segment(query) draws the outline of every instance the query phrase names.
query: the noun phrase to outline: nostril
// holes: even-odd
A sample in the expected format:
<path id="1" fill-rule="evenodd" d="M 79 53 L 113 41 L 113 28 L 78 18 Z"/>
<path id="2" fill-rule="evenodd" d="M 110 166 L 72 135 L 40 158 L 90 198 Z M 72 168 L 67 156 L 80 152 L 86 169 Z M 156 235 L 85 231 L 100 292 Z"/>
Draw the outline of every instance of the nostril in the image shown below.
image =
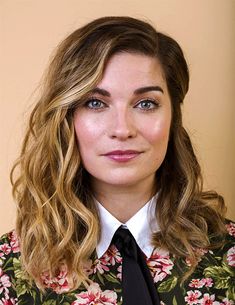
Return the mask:
<path id="1" fill-rule="evenodd" d="M 115 126 L 112 128 L 110 128 L 109 133 L 112 138 L 126 139 L 129 138 L 135 137 L 137 133 L 134 125 L 128 124 L 130 125 Z"/>

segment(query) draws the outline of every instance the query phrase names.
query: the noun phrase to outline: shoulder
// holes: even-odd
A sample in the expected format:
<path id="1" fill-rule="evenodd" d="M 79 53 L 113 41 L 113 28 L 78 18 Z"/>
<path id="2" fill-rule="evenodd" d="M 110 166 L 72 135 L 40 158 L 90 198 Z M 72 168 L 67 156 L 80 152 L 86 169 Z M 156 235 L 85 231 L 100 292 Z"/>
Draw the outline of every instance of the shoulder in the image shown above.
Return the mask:
<path id="1" fill-rule="evenodd" d="M 221 245 L 214 249 L 209 250 L 205 250 L 201 249 L 201 253 L 202 255 L 197 267 L 192 275 L 186 285 L 187 295 L 186 299 L 189 299 L 194 295 L 198 294 L 198 298 L 204 300 L 213 301 L 215 302 L 220 300 L 220 305 L 227 304 L 233 304 L 232 302 L 235 298 L 235 291 L 234 287 L 235 277 L 235 223 L 227 219 L 225 223 L 226 231 L 224 241 Z"/>
<path id="2" fill-rule="evenodd" d="M 20 254 L 20 250 L 19 239 L 14 229 L 8 233 L 5 234 L 0 237 L 0 266 L 4 266 L 6 263 L 6 261 L 12 257 L 18 257 Z"/>
<path id="3" fill-rule="evenodd" d="M 16 301 L 16 293 L 14 290 L 15 274 L 15 270 L 19 264 L 18 263 L 20 254 L 19 241 L 15 231 L 10 232 L 0 237 L 0 302 L 4 303 L 6 300 L 10 300 L 14 305 Z"/>
<path id="4" fill-rule="evenodd" d="M 225 241 L 223 247 L 222 247 L 216 251 L 215 252 L 217 256 L 221 257 L 222 262 L 224 263 L 223 267 L 228 269 L 225 270 L 230 270 L 230 275 L 233 276 L 233 280 L 235 281 L 235 222 L 228 220 L 227 219 L 225 224 L 226 230 L 227 235 L 226 233 Z"/>
<path id="5" fill-rule="evenodd" d="M 229 266 L 234 267 L 235 267 L 235 222 L 226 219 L 225 224 L 226 231 L 223 244 L 221 247 L 219 247 L 213 251 L 216 255 L 217 256 L 223 257 L 226 255 L 227 260 L 226 262 Z"/>
<path id="6" fill-rule="evenodd" d="M 235 222 L 230 220 L 226 220 L 225 223 L 225 225 L 227 233 L 227 240 L 230 240 L 234 242 L 235 240 Z"/>
<path id="7" fill-rule="evenodd" d="M 9 259 L 10 259 L 13 257 L 19 257 L 20 253 L 20 250 L 19 239 L 14 229 L 8 233 L 5 234 L 0 237 L 0 267 L 1 267 L 5 266 Z"/>
<path id="8" fill-rule="evenodd" d="M 19 239 L 17 235 L 15 230 L 13 230 L 5 234 L 0 237 L 0 250 L 1 252 L 14 253 L 19 253 L 20 250 L 19 245 Z M 7 248 L 8 250 L 5 249 Z"/>
<path id="9" fill-rule="evenodd" d="M 213 240 L 214 243 L 218 245 L 216 248 L 211 249 L 195 248 L 199 255 L 199 260 L 197 265 L 193 272 L 183 281 L 181 280 L 191 267 L 191 261 L 187 258 L 178 258 L 171 255 L 162 255 L 158 250 L 153 258 L 155 262 L 151 262 L 150 269 L 153 270 L 153 268 L 156 264 L 156 271 L 154 275 L 154 281 L 158 281 L 158 289 L 163 301 L 167 304 L 207 304 L 232 305 L 235 298 L 235 291 L 234 287 L 235 279 L 235 223 L 232 221 L 226 220 L 225 225 L 226 230 L 223 241 L 220 243 L 221 240 Z"/>
<path id="10" fill-rule="evenodd" d="M 224 276 L 230 281 L 229 279 L 235 279 L 235 223 L 229 220 L 225 220 L 225 227 L 226 229 L 224 237 L 222 241 L 218 240 L 218 246 L 211 249 L 198 249 L 201 253 L 201 258 L 199 262 L 199 268 L 202 267 L 203 274 L 207 277 L 211 277 L 215 280 L 213 281 L 218 283 Z M 225 285 L 225 282 L 220 282 L 217 287 L 224 288 L 228 285 L 228 281 Z M 216 240 L 213 239 L 213 243 L 214 241 L 216 245 Z"/>

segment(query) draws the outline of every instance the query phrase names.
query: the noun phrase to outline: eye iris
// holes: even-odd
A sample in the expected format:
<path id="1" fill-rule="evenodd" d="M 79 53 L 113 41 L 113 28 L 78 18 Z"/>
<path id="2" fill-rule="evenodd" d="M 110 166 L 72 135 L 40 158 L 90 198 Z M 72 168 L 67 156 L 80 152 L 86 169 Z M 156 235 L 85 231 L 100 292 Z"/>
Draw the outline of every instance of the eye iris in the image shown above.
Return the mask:
<path id="1" fill-rule="evenodd" d="M 97 108 L 101 106 L 101 102 L 97 100 L 92 100 L 91 103 L 92 107 Z"/>
<path id="2" fill-rule="evenodd" d="M 151 103 L 148 101 L 143 101 L 142 103 L 141 101 L 142 108 L 143 108 L 147 109 L 151 107 Z"/>

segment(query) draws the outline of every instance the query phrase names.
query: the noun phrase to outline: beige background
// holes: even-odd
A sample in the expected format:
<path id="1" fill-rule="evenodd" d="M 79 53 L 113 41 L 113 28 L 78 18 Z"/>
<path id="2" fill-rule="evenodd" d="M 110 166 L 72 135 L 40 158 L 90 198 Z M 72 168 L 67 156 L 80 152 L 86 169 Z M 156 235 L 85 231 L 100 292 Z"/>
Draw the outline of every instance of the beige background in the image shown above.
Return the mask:
<path id="1" fill-rule="evenodd" d="M 21 140 L 28 114 L 34 101 L 33 93 L 38 84 L 51 52 L 60 40 L 79 26 L 97 17 L 108 15 L 126 15 L 151 20 L 157 28 L 173 36 L 182 46 L 189 64 L 191 75 L 191 86 L 185 101 L 184 112 L 185 123 L 191 135 L 197 153 L 202 166 L 206 182 L 206 186 L 215 189 L 224 195 L 228 206 L 228 217 L 235 219 L 234 201 L 235 195 L 235 145 L 234 141 L 235 129 L 235 111 L 234 107 L 235 87 L 234 79 L 235 63 L 235 0 L 96 0 L 88 0 L 84 1 L 76 0 L 0 0 L 0 92 L 1 96 L 0 127 L 1 144 L 0 149 L 0 235 L 14 227 L 15 211 L 15 206 L 11 196 L 11 189 L 9 181 L 9 172 L 14 160 L 19 152 Z"/>

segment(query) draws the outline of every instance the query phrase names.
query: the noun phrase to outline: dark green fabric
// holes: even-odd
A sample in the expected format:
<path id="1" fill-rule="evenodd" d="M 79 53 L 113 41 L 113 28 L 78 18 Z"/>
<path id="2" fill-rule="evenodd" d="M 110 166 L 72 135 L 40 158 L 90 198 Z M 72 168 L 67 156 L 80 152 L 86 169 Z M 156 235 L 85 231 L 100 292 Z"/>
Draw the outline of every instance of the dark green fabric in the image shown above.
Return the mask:
<path id="1" fill-rule="evenodd" d="M 92 282 L 88 289 L 83 287 L 71 292 L 67 292 L 68 288 L 68 284 L 66 276 L 66 269 L 63 265 L 57 278 L 50 279 L 46 273 L 42 276 L 42 280 L 47 288 L 44 295 L 35 285 L 30 286 L 28 282 L 24 277 L 21 267 L 19 241 L 14 231 L 2 236 L 0 240 L 0 305 L 25 304 L 34 304 L 53 305 L 57 304 L 70 305 L 68 304 L 77 305 L 83 304 L 98 305 L 103 304 L 107 305 L 122 304 L 121 277 L 121 265 L 122 259 L 119 252 L 114 245 L 111 245 L 107 252 L 99 259 L 93 258 L 85 268 Z M 182 285 L 180 279 L 188 269 L 191 262 L 186 259 L 177 259 L 167 252 L 160 249 L 155 249 L 150 258 L 146 259 L 152 275 L 161 300 L 161 305 L 192 305 L 196 304 L 209 305 L 232 305 L 235 298 L 235 224 L 229 221 L 226 226 L 228 232 L 224 247 L 211 251 L 200 249 L 195 250 L 201 252 L 201 258 L 195 271 Z"/>

